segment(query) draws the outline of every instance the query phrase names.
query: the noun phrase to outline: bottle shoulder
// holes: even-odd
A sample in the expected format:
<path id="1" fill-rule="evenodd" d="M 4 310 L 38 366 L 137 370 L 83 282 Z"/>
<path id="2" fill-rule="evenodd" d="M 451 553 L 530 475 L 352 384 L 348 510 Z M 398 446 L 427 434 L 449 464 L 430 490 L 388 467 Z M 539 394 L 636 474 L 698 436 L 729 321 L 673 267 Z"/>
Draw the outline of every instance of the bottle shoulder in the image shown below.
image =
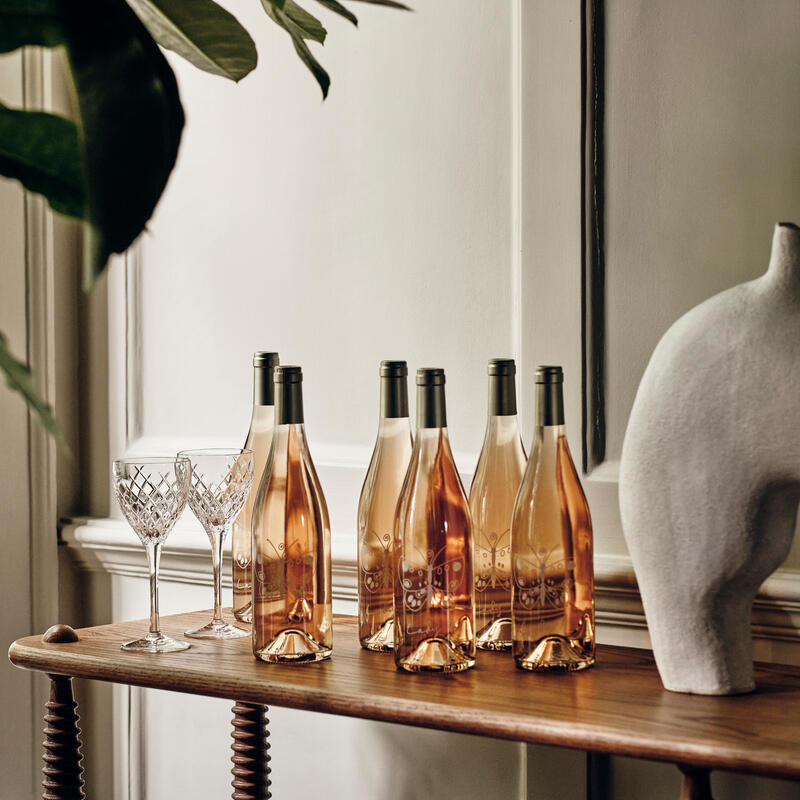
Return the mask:
<path id="1" fill-rule="evenodd" d="M 268 507 L 285 506 L 290 503 L 294 506 L 304 506 L 313 510 L 312 516 L 320 520 L 323 528 L 329 531 L 329 520 L 327 504 L 307 443 L 303 430 L 288 430 L 275 437 L 258 491 L 254 513 L 256 517 L 264 516 Z M 297 425 L 290 428 L 301 428 Z M 254 526 L 258 522 L 254 518 Z"/>
<path id="2" fill-rule="evenodd" d="M 357 514 L 360 521 L 368 503 L 371 488 L 374 484 L 375 475 L 377 467 L 377 461 L 378 447 L 377 442 L 371 456 L 359 496 Z"/>
<path id="3" fill-rule="evenodd" d="M 453 510 L 462 509 L 469 525 L 469 502 L 446 436 L 434 443 L 422 443 L 416 441 L 401 493 L 398 510 L 401 516 L 415 516 L 424 512 L 433 500 Z"/>
<path id="4" fill-rule="evenodd" d="M 311 455 L 305 432 L 304 426 L 297 426 L 298 449 L 303 467 L 312 497 L 311 498 L 313 502 L 318 508 L 324 527 L 329 530 L 330 526 L 327 504 L 318 474 Z"/>
<path id="5" fill-rule="evenodd" d="M 485 444 L 480 453 L 470 487 L 470 498 L 476 493 L 485 492 L 491 487 L 494 491 L 499 487 L 512 487 L 515 494 L 525 472 L 528 460 L 521 439 L 516 440 L 500 445 L 493 443 Z"/>
<path id="6" fill-rule="evenodd" d="M 591 524 L 591 517 L 588 504 L 578 470 L 573 460 L 565 436 L 559 441 L 558 462 L 558 474 L 566 504 L 572 513 L 583 515 L 590 526 Z"/>
<path id="7" fill-rule="evenodd" d="M 515 518 L 520 518 L 543 512 L 543 508 L 551 506 L 550 498 L 571 517 L 580 516 L 589 521 L 589 510 L 579 474 L 571 455 L 566 437 L 562 434 L 550 439 L 536 438 L 517 496 L 514 513 Z"/>
<path id="8" fill-rule="evenodd" d="M 370 461 L 359 498 L 358 513 L 359 528 L 363 529 L 368 523 L 368 517 L 377 515 L 379 519 L 373 521 L 384 526 L 388 524 L 386 518 L 389 512 L 393 513 L 404 482 L 413 450 L 410 428 L 406 427 L 405 435 L 401 434 L 387 437 L 379 434 Z"/>

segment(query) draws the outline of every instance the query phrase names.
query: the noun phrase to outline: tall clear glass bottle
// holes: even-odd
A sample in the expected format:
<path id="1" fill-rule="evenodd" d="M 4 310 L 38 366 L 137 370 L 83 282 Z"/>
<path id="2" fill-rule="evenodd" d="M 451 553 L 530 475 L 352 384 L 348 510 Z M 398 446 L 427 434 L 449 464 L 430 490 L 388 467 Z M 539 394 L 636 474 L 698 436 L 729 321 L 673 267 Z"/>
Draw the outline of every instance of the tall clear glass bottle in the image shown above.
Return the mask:
<path id="1" fill-rule="evenodd" d="M 254 655 L 263 661 L 281 663 L 317 661 L 330 657 L 332 649 L 332 614 L 330 529 L 327 505 L 309 452 L 304 425 L 301 368 L 294 366 L 280 366 L 275 369 L 275 425 L 271 449 L 256 498 L 253 516 L 253 611 L 252 638 Z"/>
<path id="2" fill-rule="evenodd" d="M 517 498 L 512 519 L 512 550 L 513 594 L 512 611 L 513 655 L 519 668 L 529 670 L 573 671 L 593 666 L 595 659 L 593 536 L 589 508 L 568 446 L 564 428 L 563 375 L 561 367 L 543 366 L 536 370 L 536 426 L 531 454 Z"/>
<path id="3" fill-rule="evenodd" d="M 260 480 L 264 470 L 271 445 L 274 421 L 274 398 L 273 373 L 280 360 L 277 353 L 258 351 L 253 355 L 254 383 L 253 408 L 250 425 L 244 448 L 252 450 L 254 454 L 253 485 L 244 506 L 232 526 L 233 596 L 233 608 L 235 619 L 245 622 L 252 622 L 252 598 L 251 529 L 253 508 Z"/>
<path id="4" fill-rule="evenodd" d="M 516 367 L 513 359 L 491 359 L 488 365 L 489 388 L 488 419 L 484 441 L 469 494 L 469 500 L 473 526 L 476 641 L 478 649 L 493 650 L 509 650 L 512 643 L 511 620 L 511 521 L 515 500 L 526 467 L 526 457 L 518 426 L 515 380 Z"/>
<path id="5" fill-rule="evenodd" d="M 395 662 L 398 668 L 410 672 L 430 671 L 459 672 L 475 666 L 475 652 L 471 521 L 467 498 L 454 462 L 447 431 L 444 387 L 445 377 L 443 369 L 420 369 L 417 373 L 417 429 L 410 461 L 398 504 L 394 532 L 394 554 Z"/>
<path id="6" fill-rule="evenodd" d="M 359 626 L 359 637 L 362 647 L 368 650 L 382 652 L 392 650 L 394 641 L 392 547 L 394 520 L 399 496 L 408 467 L 413 443 L 408 410 L 407 363 L 403 361 L 382 361 L 380 367 L 380 419 L 377 439 L 358 504 Z"/>

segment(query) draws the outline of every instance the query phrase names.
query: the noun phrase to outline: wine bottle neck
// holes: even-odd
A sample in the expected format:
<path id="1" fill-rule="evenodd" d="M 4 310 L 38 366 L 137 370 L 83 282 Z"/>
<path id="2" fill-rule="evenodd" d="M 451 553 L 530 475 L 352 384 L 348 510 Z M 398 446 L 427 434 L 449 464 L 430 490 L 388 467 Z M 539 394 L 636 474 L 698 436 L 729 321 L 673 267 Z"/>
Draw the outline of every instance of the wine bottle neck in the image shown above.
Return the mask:
<path id="1" fill-rule="evenodd" d="M 537 383 L 536 387 L 535 408 L 536 406 L 535 422 L 536 426 L 561 426 L 565 423 L 562 383 L 558 382 L 550 383 Z"/>
<path id="2" fill-rule="evenodd" d="M 281 455 L 285 454 L 290 445 L 290 441 L 301 446 L 306 446 L 306 437 L 305 428 L 303 423 L 276 423 L 273 434 L 272 445 L 276 452 Z"/>
<path id="3" fill-rule="evenodd" d="M 432 461 L 436 456 L 440 448 L 444 448 L 447 452 L 451 454 L 448 433 L 446 428 L 423 428 L 418 430 L 414 440 L 413 452 L 424 461 Z"/>
<path id="4" fill-rule="evenodd" d="M 286 382 L 278 384 L 275 394 L 275 425 L 294 424 L 304 424 L 302 388 L 302 382 Z"/>
<path id="5" fill-rule="evenodd" d="M 489 376 L 489 394 L 488 413 L 490 417 L 499 416 L 511 416 L 517 414 L 515 379 L 514 374 L 498 374 Z"/>
<path id="6" fill-rule="evenodd" d="M 404 418 L 409 417 L 408 402 L 407 376 L 381 376 L 380 414 L 383 419 Z"/>
<path id="7" fill-rule="evenodd" d="M 444 384 L 418 386 L 416 398 L 417 412 L 417 429 L 436 428 L 447 428 Z"/>
<path id="8" fill-rule="evenodd" d="M 511 442 L 520 442 L 520 437 L 518 419 L 517 415 L 496 415 L 489 417 L 486 430 L 483 447 L 503 446 Z"/>
<path id="9" fill-rule="evenodd" d="M 254 381 L 253 406 L 273 406 L 275 403 L 275 396 L 273 380 L 273 376 L 274 366 L 254 366 Z"/>
<path id="10" fill-rule="evenodd" d="M 266 427 L 271 428 L 274 424 L 275 414 L 274 405 L 266 405 L 256 404 L 253 408 L 251 419 L 251 429 L 255 426 L 261 429 Z"/>
<path id="11" fill-rule="evenodd" d="M 540 445 L 546 448 L 550 447 L 554 447 L 558 445 L 559 439 L 566 436 L 566 430 L 564 425 L 553 425 L 549 426 L 537 426 L 534 431 L 534 445 L 538 441 Z"/>
<path id="12" fill-rule="evenodd" d="M 407 415 L 406 417 L 388 417 L 380 419 L 378 430 L 378 438 L 388 440 L 397 438 L 410 440 L 411 436 L 410 421 Z"/>

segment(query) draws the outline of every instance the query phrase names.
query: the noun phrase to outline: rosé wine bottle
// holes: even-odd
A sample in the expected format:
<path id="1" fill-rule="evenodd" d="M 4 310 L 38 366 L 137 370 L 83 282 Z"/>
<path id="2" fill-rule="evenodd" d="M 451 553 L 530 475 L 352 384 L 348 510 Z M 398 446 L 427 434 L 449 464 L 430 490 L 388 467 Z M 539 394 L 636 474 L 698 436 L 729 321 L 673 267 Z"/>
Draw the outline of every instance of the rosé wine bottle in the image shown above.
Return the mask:
<path id="1" fill-rule="evenodd" d="M 413 450 L 397 508 L 394 533 L 394 553 L 395 663 L 398 668 L 410 672 L 430 671 L 457 672 L 474 667 L 475 659 L 471 517 L 468 502 L 451 451 L 446 423 L 444 369 L 420 369 L 417 373 L 417 427 Z"/>
<path id="2" fill-rule="evenodd" d="M 512 614 L 513 655 L 519 668 L 537 671 L 573 671 L 591 667 L 595 662 L 593 535 L 590 513 L 567 442 L 564 425 L 563 374 L 560 367 L 538 367 L 536 374 L 536 425 L 531 453 L 514 509 L 511 530 L 513 587 Z"/>
<path id="3" fill-rule="evenodd" d="M 243 508 L 233 524 L 232 533 L 233 589 L 233 608 L 235 619 L 244 622 L 252 622 L 252 575 L 251 550 L 252 534 L 251 530 L 253 506 L 271 445 L 274 421 L 274 397 L 273 372 L 280 360 L 277 353 L 259 351 L 253 355 L 254 379 L 254 391 L 253 408 L 249 431 L 243 448 L 254 452 L 254 478 L 252 488 Z"/>
<path id="4" fill-rule="evenodd" d="M 295 366 L 280 366 L 275 369 L 275 425 L 271 449 L 257 495 L 253 515 L 253 610 L 252 639 L 254 655 L 261 660 L 274 663 L 292 663 L 317 661 L 331 657 L 332 647 L 331 544 L 327 505 L 310 455 L 305 433 L 302 394 L 302 370 Z"/>
<path id="5" fill-rule="evenodd" d="M 512 642 L 511 627 L 511 521 L 515 500 L 526 467 L 526 456 L 520 435 L 517 413 L 515 379 L 516 368 L 513 359 L 492 359 L 488 364 L 489 387 L 488 419 L 484 441 L 470 490 L 469 499 L 473 525 L 476 638 L 477 648 L 487 650 L 510 650 Z"/>

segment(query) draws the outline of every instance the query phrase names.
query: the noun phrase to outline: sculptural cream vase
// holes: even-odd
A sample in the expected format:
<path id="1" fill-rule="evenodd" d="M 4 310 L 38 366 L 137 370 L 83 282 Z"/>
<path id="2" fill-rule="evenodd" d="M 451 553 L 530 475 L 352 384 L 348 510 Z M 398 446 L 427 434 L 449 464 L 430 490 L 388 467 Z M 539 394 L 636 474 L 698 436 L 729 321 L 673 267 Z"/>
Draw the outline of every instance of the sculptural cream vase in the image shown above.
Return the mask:
<path id="1" fill-rule="evenodd" d="M 750 620 L 752 603 L 760 584 L 780 565 L 790 550 L 800 490 L 800 227 L 780 222 L 775 229 L 768 271 L 763 276 L 720 293 L 688 312 L 669 329 L 655 349 L 638 389 L 624 441 L 620 475 L 620 503 L 624 533 L 639 584 L 657 665 L 667 690 L 714 695 L 749 692 L 754 686 Z"/>

